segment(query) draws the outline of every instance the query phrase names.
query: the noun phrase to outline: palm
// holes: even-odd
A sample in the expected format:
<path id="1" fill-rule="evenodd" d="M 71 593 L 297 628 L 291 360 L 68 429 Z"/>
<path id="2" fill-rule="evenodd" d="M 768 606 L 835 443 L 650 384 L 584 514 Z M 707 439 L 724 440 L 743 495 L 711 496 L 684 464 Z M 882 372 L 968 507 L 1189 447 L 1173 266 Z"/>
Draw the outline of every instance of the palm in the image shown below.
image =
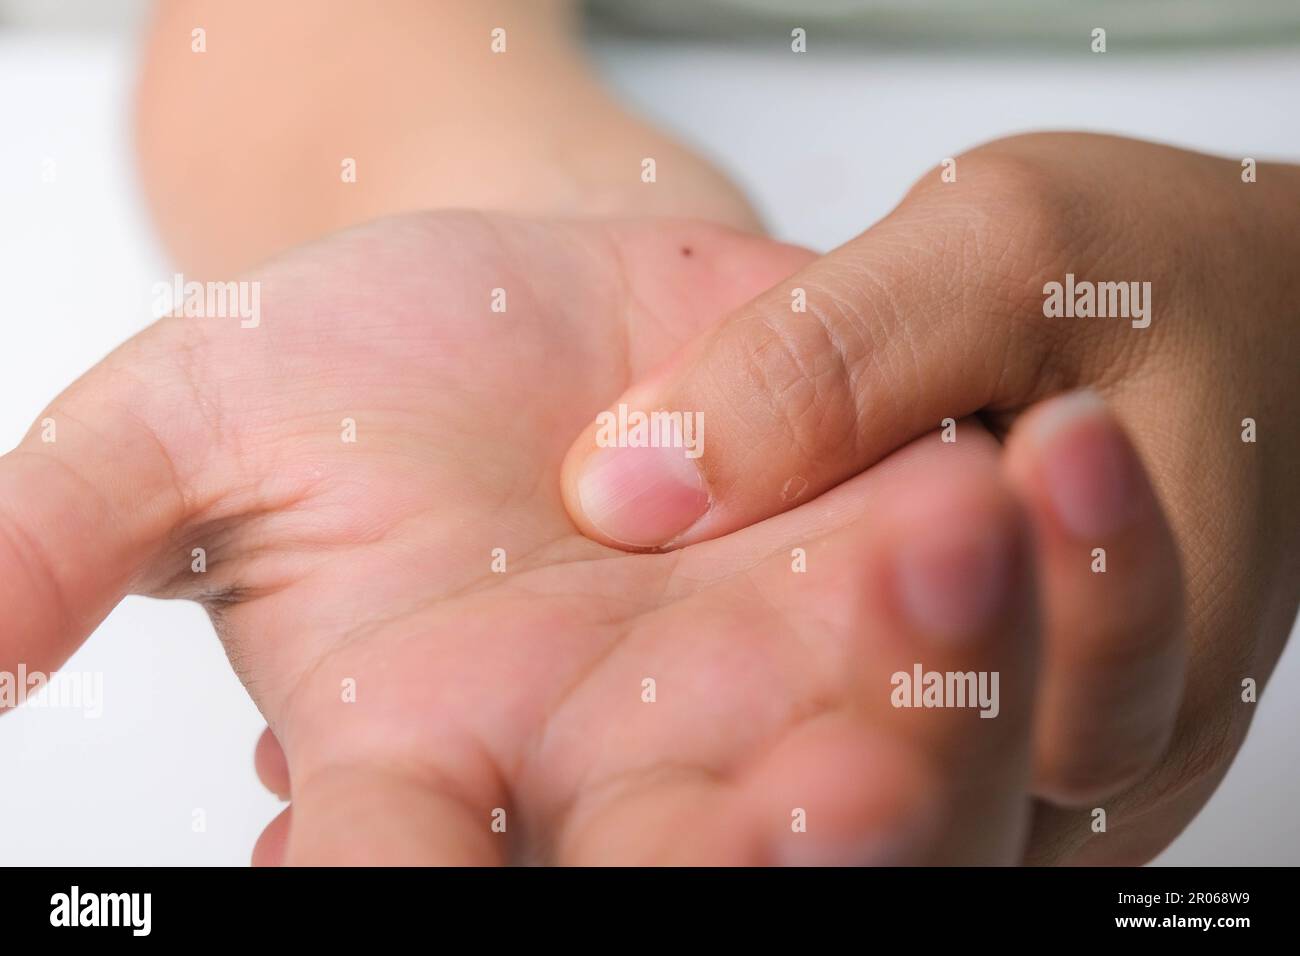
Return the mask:
<path id="1" fill-rule="evenodd" d="M 857 607 L 862 574 L 852 537 L 842 535 L 882 484 L 906 482 L 928 453 L 917 448 L 808 505 L 729 537 L 666 555 L 626 555 L 579 536 L 561 503 L 556 475 L 572 437 L 610 400 L 719 315 L 791 272 L 805 257 L 798 251 L 700 226 L 577 227 L 446 214 L 397 220 L 356 231 L 283 260 L 261 274 L 261 326 L 249 330 L 227 319 L 169 319 L 108 363 L 120 378 L 147 360 L 165 367 L 133 411 L 161 435 L 188 506 L 186 521 L 151 570 L 149 591 L 204 600 L 237 670 L 284 747 L 293 779 L 295 811 L 312 833 L 290 837 L 290 858 L 472 861 L 492 858 L 757 861 L 788 850 L 795 807 L 850 832 L 863 815 L 901 816 L 900 796 L 877 784 L 870 758 L 894 759 L 868 722 L 891 719 L 885 693 L 862 694 L 914 660 L 915 651 L 874 647 Z M 809 573 L 792 573 L 791 550 L 807 549 Z M 205 548 L 206 571 L 186 567 L 194 548 Z M 506 834 L 491 830 L 496 808 L 506 809 Z M 505 312 L 490 309 L 494 289 L 505 289 Z M 836 788 L 815 780 L 829 760 Z M 846 752 L 866 759 L 859 768 L 845 767 Z"/>

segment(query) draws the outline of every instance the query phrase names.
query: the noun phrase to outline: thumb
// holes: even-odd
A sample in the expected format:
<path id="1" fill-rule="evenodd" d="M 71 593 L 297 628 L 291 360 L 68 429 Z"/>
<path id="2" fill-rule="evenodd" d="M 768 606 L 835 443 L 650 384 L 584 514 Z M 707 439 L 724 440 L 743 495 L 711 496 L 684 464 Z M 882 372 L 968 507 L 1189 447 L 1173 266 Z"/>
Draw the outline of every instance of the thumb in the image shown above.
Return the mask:
<path id="1" fill-rule="evenodd" d="M 129 590 L 138 585 L 140 575 L 182 519 L 186 505 L 173 460 L 139 411 L 148 401 L 148 386 L 134 376 L 115 378 L 107 363 L 93 370 L 49 405 L 17 448 L 0 457 L 0 609 L 0 672 L 24 666 L 30 673 L 55 671 Z M 0 710 L 12 703 L 0 698 Z"/>
<path id="2" fill-rule="evenodd" d="M 872 464 L 916 436 L 984 409 L 1013 409 L 1034 399 L 1049 346 L 1042 310 L 1043 261 L 1053 247 L 1051 217 L 1033 214 L 993 217 L 971 213 L 972 205 L 939 194 L 954 186 L 922 186 L 881 223 L 771 289 L 691 343 L 669 371 L 628 391 L 574 442 L 561 473 L 566 506 L 583 533 L 624 548 L 669 548 L 719 536 L 807 501 Z M 982 189 L 979 208 L 984 208 L 1004 179 L 966 175 L 964 189 Z M 1009 199 L 1002 206 L 1020 210 L 1026 204 Z"/>

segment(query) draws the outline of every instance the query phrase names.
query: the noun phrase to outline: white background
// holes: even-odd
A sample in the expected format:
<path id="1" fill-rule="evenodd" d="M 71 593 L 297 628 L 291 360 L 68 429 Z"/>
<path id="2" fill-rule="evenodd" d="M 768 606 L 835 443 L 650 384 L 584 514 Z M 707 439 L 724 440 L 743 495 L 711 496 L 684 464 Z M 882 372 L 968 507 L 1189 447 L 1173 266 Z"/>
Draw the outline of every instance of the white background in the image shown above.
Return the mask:
<path id="1" fill-rule="evenodd" d="M 1125 133 L 1231 155 L 1300 159 L 1300 54 L 1293 50 L 1134 56 L 1112 37 L 1110 54 L 1058 54 L 1041 59 L 1006 53 L 975 55 L 832 51 L 812 38 L 808 55 L 792 55 L 786 37 L 775 37 L 767 49 L 731 49 L 599 39 L 595 53 L 614 84 L 651 116 L 702 146 L 752 192 L 777 236 L 823 249 L 845 240 L 886 212 L 919 173 L 983 139 L 1034 128 L 1078 128 Z M 104 717 L 91 721 L 75 711 L 24 709 L 0 719 L 0 862 L 16 864 L 244 864 L 256 836 L 281 806 L 255 781 L 250 754 L 263 723 L 228 667 L 205 616 L 195 605 L 129 598 L 101 626 L 65 670 L 104 672 Z M 171 275 L 149 232 L 135 187 L 127 123 L 134 59 L 131 37 L 0 32 L 0 447 L 10 448 L 59 389 L 148 320 L 151 285 Z M 1300 717 L 1300 652 L 1293 644 L 1259 705 L 1254 730 L 1222 789 L 1161 863 L 1300 863 L 1300 766 L 1293 732 Z M 206 814 L 206 833 L 191 829 L 195 809 Z M 41 182 L 47 159 L 54 162 L 55 182 Z"/>

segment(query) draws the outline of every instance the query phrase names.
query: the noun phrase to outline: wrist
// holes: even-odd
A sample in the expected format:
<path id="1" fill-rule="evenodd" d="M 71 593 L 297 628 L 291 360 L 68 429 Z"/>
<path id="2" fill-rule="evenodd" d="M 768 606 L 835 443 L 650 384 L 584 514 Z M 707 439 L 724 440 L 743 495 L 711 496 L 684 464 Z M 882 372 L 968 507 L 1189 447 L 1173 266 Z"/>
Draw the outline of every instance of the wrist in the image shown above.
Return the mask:
<path id="1" fill-rule="evenodd" d="M 549 111 L 522 108 L 505 118 L 499 110 L 485 116 L 442 117 L 436 129 L 410 130 L 384 149 L 392 168 L 382 179 L 383 190 L 341 194 L 336 226 L 414 209 L 468 208 L 563 218 L 625 218 L 655 216 L 702 219 L 753 232 L 762 232 L 759 218 L 739 187 L 704 158 L 659 131 L 620 111 L 615 104 L 559 109 Z M 454 130 L 455 149 L 446 140 L 446 130 Z"/>

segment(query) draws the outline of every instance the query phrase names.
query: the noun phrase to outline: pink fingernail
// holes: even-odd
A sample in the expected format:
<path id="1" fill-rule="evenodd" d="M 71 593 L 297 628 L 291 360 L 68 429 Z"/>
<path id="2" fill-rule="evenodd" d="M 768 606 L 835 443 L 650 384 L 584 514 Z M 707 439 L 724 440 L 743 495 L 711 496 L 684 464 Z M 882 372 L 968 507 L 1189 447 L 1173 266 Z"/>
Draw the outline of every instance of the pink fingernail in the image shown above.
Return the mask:
<path id="1" fill-rule="evenodd" d="M 597 529 L 614 541 L 634 547 L 652 547 L 664 545 L 686 530 L 705 514 L 709 506 L 709 496 L 695 460 L 686 456 L 682 448 L 664 447 L 614 447 L 601 449 L 585 461 L 578 483 L 579 502 L 586 516 Z"/>
<path id="2" fill-rule="evenodd" d="M 1032 437 L 1043 451 L 1043 472 L 1048 496 L 1063 526 L 1079 539 L 1094 540 L 1115 534 L 1130 522 L 1143 495 L 1143 480 L 1137 456 L 1098 395 L 1088 389 L 1051 400 L 1035 418 Z"/>
<path id="3" fill-rule="evenodd" d="M 901 543 L 897 556 L 897 582 L 901 603 L 912 624 L 925 635 L 946 643 L 955 643 L 977 636 L 986 630 L 1005 601 L 1009 589 L 1014 541 L 1006 517 L 994 511 L 975 511 L 969 514 L 952 513 L 947 522 L 922 529 Z"/>

